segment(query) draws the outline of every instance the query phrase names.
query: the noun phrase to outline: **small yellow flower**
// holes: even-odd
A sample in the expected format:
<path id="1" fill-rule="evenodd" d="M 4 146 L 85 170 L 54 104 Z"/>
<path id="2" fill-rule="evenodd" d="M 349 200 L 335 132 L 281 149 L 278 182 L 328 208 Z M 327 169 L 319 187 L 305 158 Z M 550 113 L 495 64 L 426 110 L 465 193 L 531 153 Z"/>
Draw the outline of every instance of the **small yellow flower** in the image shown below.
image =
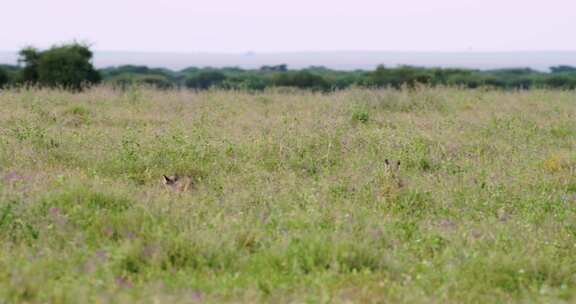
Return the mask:
<path id="1" fill-rule="evenodd" d="M 556 155 L 550 157 L 543 162 L 543 165 L 544 169 L 550 172 L 557 172 L 561 170 L 563 166 L 563 159 L 560 157 Z"/>

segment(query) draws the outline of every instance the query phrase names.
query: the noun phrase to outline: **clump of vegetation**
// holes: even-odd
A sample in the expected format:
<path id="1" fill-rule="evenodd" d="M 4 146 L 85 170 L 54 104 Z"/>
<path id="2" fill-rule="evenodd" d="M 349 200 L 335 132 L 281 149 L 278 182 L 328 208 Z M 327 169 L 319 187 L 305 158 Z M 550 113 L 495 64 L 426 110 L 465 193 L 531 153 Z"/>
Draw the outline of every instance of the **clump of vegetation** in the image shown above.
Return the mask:
<path id="1" fill-rule="evenodd" d="M 217 86 L 224 82 L 226 78 L 225 74 L 219 71 L 214 71 L 211 70 L 207 71 L 203 71 L 186 79 L 186 85 L 188 88 L 201 89 L 207 89 L 211 87 Z"/>
<path id="2" fill-rule="evenodd" d="M 93 55 L 88 46 L 76 43 L 55 46 L 45 51 L 40 51 L 32 47 L 24 48 L 19 52 L 20 57 L 19 61 L 23 63 L 24 67 L 21 72 L 20 77 L 20 81 L 26 84 L 37 84 L 41 86 L 53 87 L 58 87 L 75 90 L 79 90 L 86 86 L 98 83 L 101 79 L 100 74 L 95 70 L 90 61 Z"/>
<path id="3" fill-rule="evenodd" d="M 124 90 L 99 85 L 77 93 L 37 88 L 6 89 L 0 99 L 0 302 L 15 303 L 144 302 L 150 299 L 163 303 L 214 302 L 352 302 L 413 303 L 574 302 L 576 298 L 576 257 L 574 253 L 576 208 L 574 92 L 558 90 L 504 91 L 484 89 L 474 90 L 415 85 L 394 89 L 353 89 L 328 93 L 280 89 L 261 92 L 221 90 L 158 90 L 131 84 Z M 268 67 L 263 73 L 290 73 L 281 67 Z"/>
<path id="4" fill-rule="evenodd" d="M 9 78 L 8 74 L 5 70 L 0 67 L 0 88 L 2 88 L 8 84 L 10 79 Z"/>
<path id="5" fill-rule="evenodd" d="M 357 123 L 361 123 L 365 124 L 369 122 L 370 116 L 369 111 L 364 108 L 355 108 L 352 114 L 352 121 Z"/>

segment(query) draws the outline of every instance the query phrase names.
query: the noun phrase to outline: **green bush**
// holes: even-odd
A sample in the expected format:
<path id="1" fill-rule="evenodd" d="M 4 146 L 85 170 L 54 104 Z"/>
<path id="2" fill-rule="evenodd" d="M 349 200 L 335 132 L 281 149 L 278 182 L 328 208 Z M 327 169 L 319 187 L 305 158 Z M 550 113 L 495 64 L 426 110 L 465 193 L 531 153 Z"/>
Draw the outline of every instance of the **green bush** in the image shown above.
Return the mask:
<path id="1" fill-rule="evenodd" d="M 226 80 L 226 75 L 219 71 L 203 71 L 198 74 L 190 77 L 184 82 L 188 88 L 203 89 L 207 89 L 213 86 L 217 86 Z"/>
<path id="2" fill-rule="evenodd" d="M 8 74 L 4 69 L 0 68 L 0 88 L 1 88 L 8 84 L 9 80 L 9 78 Z"/>
<path id="3" fill-rule="evenodd" d="M 307 71 L 297 71 L 299 72 L 278 73 L 274 74 L 272 81 L 273 85 L 278 86 L 282 86 L 295 87 L 303 89 L 308 89 L 323 90 L 327 89 L 329 85 L 323 77 L 312 73 Z"/>
<path id="4" fill-rule="evenodd" d="M 48 50 L 41 52 L 34 48 L 29 47 L 20 51 L 20 62 L 24 62 L 25 66 L 21 73 L 21 81 L 32 84 L 37 84 L 50 87 L 60 87 L 75 90 L 79 90 L 84 86 L 100 82 L 101 78 L 99 74 L 94 68 L 90 61 L 93 55 L 88 46 L 76 43 L 59 46 L 55 46 Z"/>

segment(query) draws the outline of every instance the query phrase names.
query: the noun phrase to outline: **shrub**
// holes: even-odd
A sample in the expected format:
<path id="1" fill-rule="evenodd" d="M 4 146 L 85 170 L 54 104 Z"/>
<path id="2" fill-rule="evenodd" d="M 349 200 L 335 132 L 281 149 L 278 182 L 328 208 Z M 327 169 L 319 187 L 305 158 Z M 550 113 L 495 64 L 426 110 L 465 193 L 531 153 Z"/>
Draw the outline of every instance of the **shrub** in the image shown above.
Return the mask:
<path id="1" fill-rule="evenodd" d="M 216 86 L 222 83 L 226 80 L 226 76 L 224 73 L 217 71 L 203 71 L 198 74 L 190 77 L 184 82 L 188 88 L 203 89 L 207 89 L 213 86 Z"/>
<path id="2" fill-rule="evenodd" d="M 9 77 L 7 72 L 4 69 L 0 68 L 0 88 L 4 87 L 9 81 Z"/>
<path id="3" fill-rule="evenodd" d="M 328 88 L 329 86 L 326 80 L 322 76 L 314 74 L 310 72 L 306 71 L 297 71 L 299 72 L 277 73 L 275 74 L 272 81 L 275 86 L 280 86 L 295 87 L 304 89 L 308 89 L 323 90 Z"/>
<path id="4" fill-rule="evenodd" d="M 101 80 L 100 76 L 93 66 L 90 61 L 93 55 L 87 46 L 75 43 L 52 47 L 51 49 L 41 52 L 34 48 L 26 48 L 20 51 L 20 62 L 24 62 L 25 66 L 21 75 L 21 81 L 28 83 L 37 83 L 43 86 L 54 87 L 62 87 L 67 89 L 78 90 L 87 85 L 97 83 Z"/>

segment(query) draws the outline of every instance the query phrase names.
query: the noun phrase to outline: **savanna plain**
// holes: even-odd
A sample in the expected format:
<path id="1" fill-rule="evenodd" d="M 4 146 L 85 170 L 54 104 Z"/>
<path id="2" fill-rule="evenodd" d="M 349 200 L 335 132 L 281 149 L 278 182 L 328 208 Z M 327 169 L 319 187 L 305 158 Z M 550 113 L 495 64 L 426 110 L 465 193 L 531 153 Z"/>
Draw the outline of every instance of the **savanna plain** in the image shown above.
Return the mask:
<path id="1" fill-rule="evenodd" d="M 196 302 L 343 303 L 556 303 L 576 301 L 576 91 L 538 89 L 524 91 L 470 90 L 454 88 L 352 89 L 325 94 L 276 88 L 264 92 L 161 90 L 137 87 L 120 90 L 99 86 L 77 93 L 44 89 L 8 89 L 0 92 L 0 303 L 192 303 Z M 163 176 L 181 175 L 193 182 L 183 192 L 163 185 Z"/>

